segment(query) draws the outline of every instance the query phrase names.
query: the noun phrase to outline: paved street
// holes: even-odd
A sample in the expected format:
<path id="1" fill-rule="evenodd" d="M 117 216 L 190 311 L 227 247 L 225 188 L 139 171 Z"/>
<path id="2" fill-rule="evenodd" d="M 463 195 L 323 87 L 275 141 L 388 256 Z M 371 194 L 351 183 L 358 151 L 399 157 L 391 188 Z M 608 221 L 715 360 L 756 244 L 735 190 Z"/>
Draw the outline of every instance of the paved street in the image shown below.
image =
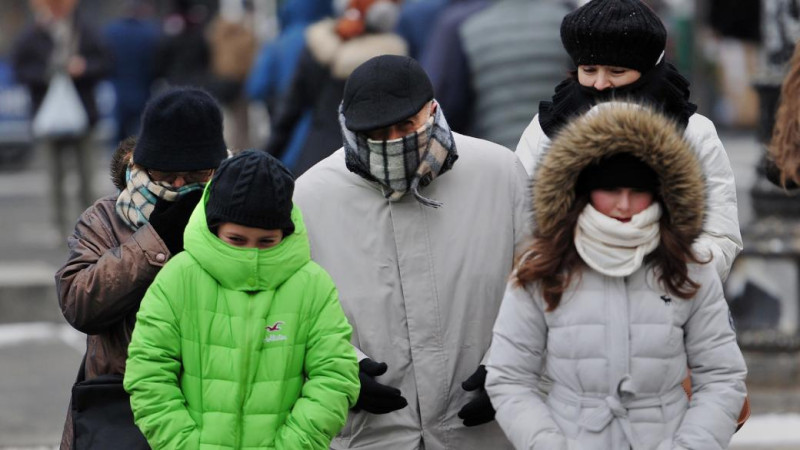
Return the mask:
<path id="1" fill-rule="evenodd" d="M 46 193 L 48 180 L 42 159 L 37 156 L 26 170 L 11 173 L 0 171 L 0 254 L 0 449 L 51 449 L 58 443 L 69 396 L 69 390 L 77 372 L 85 337 L 65 324 L 58 311 L 53 284 L 53 273 L 66 257 L 66 245 L 62 237 L 52 229 Z M 800 449 L 800 415 L 792 414 L 769 415 L 770 411 L 754 403 L 754 416 L 735 438 L 731 448 L 752 450 L 761 449 Z M 740 217 L 743 226 L 751 220 L 749 189 L 755 176 L 753 167 L 761 151 L 751 134 L 727 133 L 722 136 L 733 166 L 739 191 Z M 107 174 L 108 152 L 98 152 L 95 186 L 96 196 L 114 191 Z"/>

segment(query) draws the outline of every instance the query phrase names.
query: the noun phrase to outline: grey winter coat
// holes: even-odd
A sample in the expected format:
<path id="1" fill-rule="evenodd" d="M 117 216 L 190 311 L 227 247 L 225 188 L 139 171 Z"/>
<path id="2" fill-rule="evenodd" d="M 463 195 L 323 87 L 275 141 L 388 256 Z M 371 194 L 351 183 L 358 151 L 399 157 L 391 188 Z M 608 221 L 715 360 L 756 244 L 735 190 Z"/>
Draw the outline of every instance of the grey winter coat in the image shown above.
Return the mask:
<path id="1" fill-rule="evenodd" d="M 664 288 L 653 265 L 646 263 L 628 277 L 608 277 L 585 266 L 573 277 L 555 310 L 547 311 L 538 281 L 520 285 L 512 274 L 494 330 L 486 386 L 497 412 L 496 419 L 517 449 L 726 449 L 736 427 L 736 421 L 745 398 L 746 369 L 717 273 L 712 265 L 688 264 L 690 278 L 701 286 L 693 298 L 683 299 Z M 577 119 L 560 133 L 536 174 L 533 203 L 540 236 L 549 236 L 560 227 L 573 203 L 576 177 L 590 162 L 618 152 L 630 152 L 644 160 L 659 176 L 660 185 L 658 195 L 670 220 L 666 225 L 687 246 L 701 233 L 704 213 L 703 178 L 690 146 L 668 120 L 642 108 L 617 106 Z M 680 384 L 690 368 L 693 394 L 689 404 Z M 554 382 L 548 396 L 541 394 L 541 377 L 546 374 Z"/>
<path id="2" fill-rule="evenodd" d="M 411 194 L 394 203 L 385 199 L 379 186 L 347 170 L 343 153 L 341 149 L 309 170 L 297 180 L 294 199 L 306 218 L 313 259 L 330 273 L 339 290 L 341 302 L 353 329 L 353 342 L 361 356 L 388 363 L 388 371 L 376 381 L 400 389 L 409 406 L 387 414 L 351 413 L 343 432 L 331 443 L 333 448 L 413 450 L 468 449 L 502 449 L 511 447 L 496 422 L 470 428 L 464 426 L 456 413 L 476 395 L 463 390 L 460 384 L 480 366 L 490 345 L 491 331 L 515 256 L 515 245 L 528 236 L 528 209 L 527 178 L 518 158 L 507 149 L 488 142 L 453 133 L 459 157 L 452 169 L 421 190 L 421 195 L 444 203 L 438 210 L 421 205 Z"/>

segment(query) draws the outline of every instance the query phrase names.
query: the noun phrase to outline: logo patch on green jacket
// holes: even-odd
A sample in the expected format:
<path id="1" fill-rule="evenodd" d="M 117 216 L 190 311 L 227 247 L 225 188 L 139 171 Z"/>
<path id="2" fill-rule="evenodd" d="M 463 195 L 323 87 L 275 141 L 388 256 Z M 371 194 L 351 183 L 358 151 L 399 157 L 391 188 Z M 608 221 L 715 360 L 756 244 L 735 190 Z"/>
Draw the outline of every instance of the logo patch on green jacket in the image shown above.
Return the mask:
<path id="1" fill-rule="evenodd" d="M 276 321 L 274 324 L 265 326 L 265 330 L 267 331 L 267 335 L 264 341 L 265 343 L 288 340 L 288 337 L 283 334 L 279 334 L 284 323 L 283 321 Z"/>

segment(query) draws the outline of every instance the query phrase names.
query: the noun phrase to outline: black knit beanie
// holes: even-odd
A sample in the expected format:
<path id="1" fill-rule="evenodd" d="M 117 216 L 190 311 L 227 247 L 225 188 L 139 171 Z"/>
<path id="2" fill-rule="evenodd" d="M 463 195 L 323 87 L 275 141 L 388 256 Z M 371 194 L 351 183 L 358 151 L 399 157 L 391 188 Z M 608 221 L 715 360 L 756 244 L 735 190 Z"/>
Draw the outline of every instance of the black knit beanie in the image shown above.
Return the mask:
<path id="1" fill-rule="evenodd" d="M 562 43 L 576 67 L 580 65 L 606 65 L 634 69 L 643 73 L 656 66 L 663 57 L 666 45 L 667 32 L 659 17 L 645 4 L 638 0 L 593 0 L 563 17 L 561 28 L 561 37 Z"/>
<path id="2" fill-rule="evenodd" d="M 141 126 L 133 156 L 133 162 L 149 169 L 165 171 L 190 171 L 216 168 L 227 155 L 227 149 L 223 136 L 223 123 L 221 111 L 216 101 L 205 91 L 194 88 L 179 88 L 172 88 L 149 100 L 142 115 Z"/>
<path id="3" fill-rule="evenodd" d="M 271 230 L 282 229 L 285 237 L 294 232 L 294 224 L 291 219 L 294 179 L 289 170 L 278 160 L 265 152 L 249 150 L 240 153 L 222 162 L 212 178 L 206 207 L 207 225 L 213 230 L 223 223 L 230 222 L 249 227 Z"/>
<path id="4" fill-rule="evenodd" d="M 639 158 L 629 153 L 619 153 L 604 158 L 594 164 L 588 166 L 580 173 L 576 186 L 576 193 L 579 195 L 599 189 L 630 188 L 657 193 L 659 186 L 659 178 L 656 172 Z"/>

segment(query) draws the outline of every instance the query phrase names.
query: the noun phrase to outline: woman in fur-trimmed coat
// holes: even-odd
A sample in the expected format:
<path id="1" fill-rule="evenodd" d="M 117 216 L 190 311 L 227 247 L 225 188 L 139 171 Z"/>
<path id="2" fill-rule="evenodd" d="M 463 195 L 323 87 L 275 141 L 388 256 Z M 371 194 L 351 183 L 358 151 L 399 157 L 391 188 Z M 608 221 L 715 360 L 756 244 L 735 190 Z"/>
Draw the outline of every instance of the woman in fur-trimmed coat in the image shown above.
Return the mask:
<path id="1" fill-rule="evenodd" d="M 672 121 L 645 108 L 631 104 L 609 103 L 600 105 L 565 127 L 538 168 L 533 189 L 536 229 L 533 244 L 514 269 L 494 328 L 486 387 L 496 411 L 496 419 L 517 449 L 727 449 L 745 398 L 746 367 L 736 339 L 718 273 L 692 251 L 692 243 L 702 231 L 705 206 L 704 182 L 693 152 Z M 539 394 L 545 365 L 554 385 L 546 398 Z M 690 368 L 693 394 L 689 403 L 680 384 Z"/>

